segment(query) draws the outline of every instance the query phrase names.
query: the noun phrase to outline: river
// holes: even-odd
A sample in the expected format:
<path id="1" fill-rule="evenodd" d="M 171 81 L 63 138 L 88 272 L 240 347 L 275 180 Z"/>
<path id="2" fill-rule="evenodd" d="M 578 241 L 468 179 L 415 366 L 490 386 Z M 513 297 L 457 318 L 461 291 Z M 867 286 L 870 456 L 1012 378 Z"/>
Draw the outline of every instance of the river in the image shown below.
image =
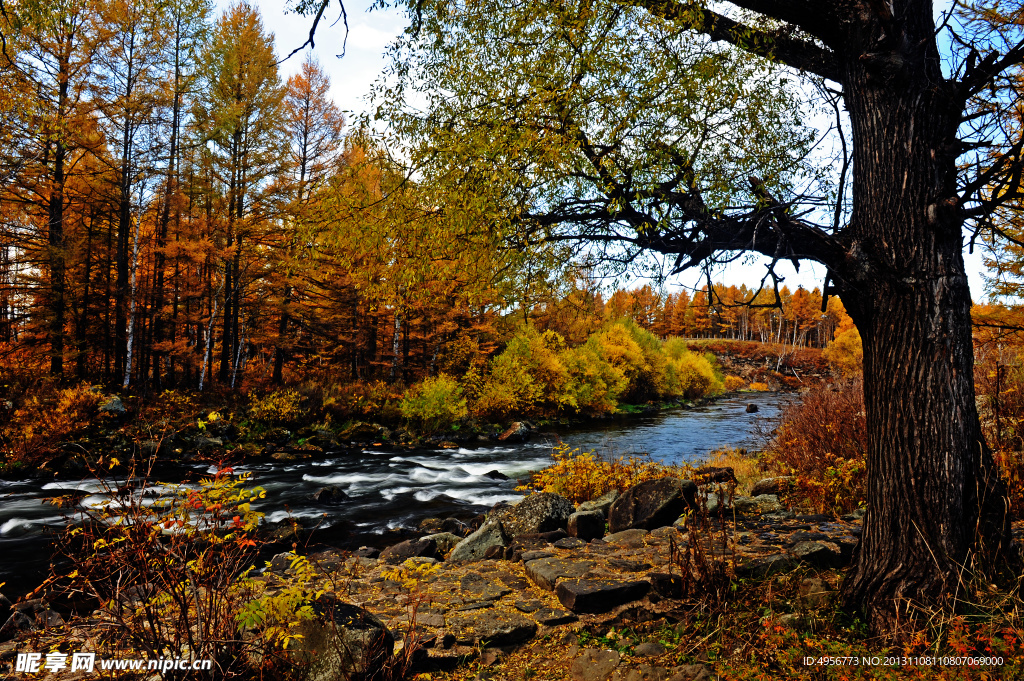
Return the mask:
<path id="1" fill-rule="evenodd" d="M 349 451 L 307 461 L 285 463 L 272 461 L 236 467 L 235 472 L 250 471 L 253 475 L 252 483 L 267 490 L 266 500 L 257 508 L 270 523 L 293 517 L 306 526 L 316 525 L 315 540 L 351 549 L 362 543 L 379 545 L 402 538 L 403 531 L 415 528 L 426 517 L 473 517 L 499 501 L 517 498 L 516 480 L 550 463 L 551 447 L 560 439 L 574 446 L 612 456 L 644 454 L 664 463 L 696 462 L 718 447 L 731 446 L 758 449 L 757 423 L 773 420 L 792 396 L 772 393 L 757 393 L 728 397 L 693 409 L 676 409 L 607 422 L 605 426 L 558 433 L 539 433 L 527 443 L 412 451 L 369 448 L 356 455 Z M 97 480 L 0 481 L 0 582 L 8 582 L 2 592 L 13 596 L 35 586 L 46 575 L 52 531 L 64 525 L 62 511 L 44 502 L 44 498 L 76 492 L 87 495 L 78 503 L 88 505 L 102 503 L 106 498 Z M 331 485 L 343 491 L 347 498 L 337 504 L 323 505 L 312 500 L 314 491 Z M 199 464 L 182 470 L 183 478 L 195 478 L 215 471 Z M 746 405 L 752 403 L 759 406 L 758 413 L 747 413 Z M 509 480 L 495 479 L 495 471 Z"/>

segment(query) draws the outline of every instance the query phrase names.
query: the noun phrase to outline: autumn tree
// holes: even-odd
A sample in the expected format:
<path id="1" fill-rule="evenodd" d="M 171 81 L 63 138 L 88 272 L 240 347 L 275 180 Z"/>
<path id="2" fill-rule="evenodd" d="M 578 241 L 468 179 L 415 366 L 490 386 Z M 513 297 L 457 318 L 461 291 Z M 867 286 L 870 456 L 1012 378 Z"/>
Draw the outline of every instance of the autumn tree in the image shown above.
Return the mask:
<path id="1" fill-rule="evenodd" d="M 1007 20 L 994 31 L 965 15 L 935 18 L 930 1 L 734 1 L 720 4 L 634 0 L 628 3 L 531 3 L 510 8 L 489 3 L 410 3 L 417 25 L 397 51 L 398 74 L 409 74 L 381 114 L 401 118 L 405 92 L 423 83 L 431 106 L 425 115 L 410 117 L 406 131 L 423 140 L 418 160 L 433 180 L 455 182 L 477 173 L 490 179 L 489 193 L 500 195 L 510 235 L 527 244 L 566 240 L 590 245 L 607 259 L 631 263 L 643 254 L 664 254 L 673 273 L 754 251 L 771 259 L 812 260 L 828 268 L 825 295 L 839 295 L 863 336 L 870 506 L 856 562 L 843 586 L 844 601 L 880 629 L 897 620 L 910 604 L 935 604 L 955 589 L 965 568 L 989 574 L 1007 554 L 1010 540 L 1005 494 L 981 432 L 974 399 L 969 293 L 962 254 L 964 226 L 983 227 L 992 210 L 1020 196 L 1021 137 L 999 123 L 1008 115 L 1002 74 L 1019 66 L 1024 56 L 1019 24 Z M 801 164 L 808 139 L 787 84 L 800 77 L 831 84 L 821 92 L 838 92 L 852 127 L 849 162 L 852 208 L 845 213 L 846 177 L 821 187 L 822 169 Z M 829 205 L 829 190 L 836 215 L 817 224 L 806 210 Z"/>
<path id="2" fill-rule="evenodd" d="M 230 261 L 224 264 L 224 302 L 222 310 L 221 346 L 219 380 L 223 383 L 234 383 L 240 364 L 243 344 L 242 304 L 249 274 L 242 269 L 243 253 L 261 218 L 262 206 L 258 200 L 271 176 L 281 165 L 283 153 L 282 110 L 284 91 L 278 74 L 273 35 L 265 31 L 258 11 L 243 1 L 230 6 L 217 22 L 207 54 L 206 75 L 208 87 L 196 108 L 197 128 L 206 131 L 217 152 L 217 167 L 227 203 L 223 235 L 225 246 L 231 250 Z"/>

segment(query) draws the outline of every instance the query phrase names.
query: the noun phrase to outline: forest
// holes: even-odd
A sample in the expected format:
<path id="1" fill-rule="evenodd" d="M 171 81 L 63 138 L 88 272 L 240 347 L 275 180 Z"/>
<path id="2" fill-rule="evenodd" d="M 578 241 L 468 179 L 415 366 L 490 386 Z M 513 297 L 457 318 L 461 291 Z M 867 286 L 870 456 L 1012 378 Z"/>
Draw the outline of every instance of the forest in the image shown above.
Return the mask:
<path id="1" fill-rule="evenodd" d="M 357 32 L 352 6 L 338 0 L 288 0 L 279 9 L 307 19 L 310 39 L 297 50 L 276 41 L 272 11 L 241 0 L 0 0 L 0 475 L 19 514 L 0 517 L 0 543 L 47 535 L 49 570 L 0 570 L 0 632 L 0 669 L 27 673 L 43 646 L 68 655 L 87 643 L 103 653 L 214 660 L 205 678 L 461 679 L 972 678 L 955 659 L 992 679 L 1022 674 L 1021 543 L 1024 532 L 1024 106 L 1024 9 L 1006 0 L 958 0 L 936 8 L 919 0 L 546 1 L 508 6 L 489 0 L 376 2 L 369 12 L 400 12 L 408 26 L 387 48 L 365 111 L 341 111 L 328 76 L 325 25 Z M 780 414 L 760 431 L 759 452 L 731 446 L 668 464 L 642 452 L 590 451 L 569 443 L 582 429 L 630 428 L 737 407 Z M 354 509 L 389 475 L 374 468 L 385 453 L 393 469 L 419 461 L 408 481 L 373 491 L 378 529 L 361 532 Z M 500 486 L 468 503 L 417 486 L 440 470 L 465 472 L 456 482 Z M 525 460 L 540 446 L 547 466 L 524 471 L 476 462 L 482 450 Z M 878 654 L 905 662 L 848 676 L 828 661 Z M 64 520 L 32 530 L 37 485 Z M 672 487 L 669 520 L 632 496 Z M 781 271 L 810 261 L 825 274 L 811 286 Z"/>

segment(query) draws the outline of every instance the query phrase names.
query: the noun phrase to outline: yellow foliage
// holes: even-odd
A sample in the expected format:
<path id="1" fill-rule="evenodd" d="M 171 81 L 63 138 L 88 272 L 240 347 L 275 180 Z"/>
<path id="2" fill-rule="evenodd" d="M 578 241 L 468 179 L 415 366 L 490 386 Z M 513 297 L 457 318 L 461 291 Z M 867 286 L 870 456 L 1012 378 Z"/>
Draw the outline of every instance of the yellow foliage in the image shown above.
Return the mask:
<path id="1" fill-rule="evenodd" d="M 684 477 L 691 470 L 687 467 L 666 465 L 646 458 L 634 456 L 609 459 L 600 459 L 593 450 L 585 452 L 561 442 L 552 452 L 553 464 L 532 474 L 530 480 L 526 485 L 518 487 L 518 491 L 539 491 L 556 493 L 576 503 L 595 499 L 612 490 L 623 492 L 640 482 L 667 477 Z"/>
<path id="2" fill-rule="evenodd" d="M 748 386 L 750 390 L 755 391 L 763 392 L 769 390 L 769 386 L 765 383 L 761 382 L 754 382 Z"/>
<path id="3" fill-rule="evenodd" d="M 834 373 L 842 376 L 852 376 L 862 372 L 863 362 L 863 351 L 861 337 L 856 327 L 851 326 L 836 335 L 834 339 L 822 352 L 822 357 L 827 360 Z"/>
<path id="4" fill-rule="evenodd" d="M 742 389 L 746 384 L 744 380 L 737 376 L 730 376 L 726 376 L 724 383 L 724 390 L 730 392 Z"/>
<path id="5" fill-rule="evenodd" d="M 446 430 L 468 415 L 467 402 L 462 395 L 462 389 L 454 378 L 443 373 L 436 376 L 427 378 L 407 391 L 399 406 L 402 415 L 425 432 L 432 433 Z"/>
<path id="6" fill-rule="evenodd" d="M 304 414 L 301 404 L 302 397 L 297 391 L 289 389 L 272 392 L 260 398 L 250 396 L 249 413 L 251 417 L 257 420 L 273 423 L 292 423 L 301 419 Z M 209 418 L 211 422 L 218 419 L 220 415 L 213 411 Z"/>

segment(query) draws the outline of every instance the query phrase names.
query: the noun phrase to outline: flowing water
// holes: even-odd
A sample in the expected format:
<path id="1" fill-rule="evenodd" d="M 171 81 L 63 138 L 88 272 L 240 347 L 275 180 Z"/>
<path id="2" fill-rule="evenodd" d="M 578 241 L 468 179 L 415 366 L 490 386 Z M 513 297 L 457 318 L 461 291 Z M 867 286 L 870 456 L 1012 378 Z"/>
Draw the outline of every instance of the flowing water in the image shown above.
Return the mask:
<path id="1" fill-rule="evenodd" d="M 515 480 L 550 463 L 551 446 L 559 441 L 612 456 L 642 454 L 666 463 L 694 462 L 723 445 L 759 449 L 757 423 L 770 423 L 791 397 L 768 392 L 729 397 L 694 409 L 680 409 L 611 421 L 606 426 L 574 431 L 537 434 L 528 443 L 414 451 L 371 449 L 330 454 L 321 459 L 297 462 L 268 462 L 236 467 L 235 472 L 251 471 L 252 483 L 267 490 L 266 500 L 254 508 L 265 513 L 268 523 L 293 517 L 306 527 L 317 525 L 316 540 L 345 548 L 387 543 L 428 517 L 474 517 L 499 501 L 516 499 Z M 73 493 L 82 496 L 79 505 L 95 505 L 109 499 L 99 481 L 56 480 L 44 483 L 33 480 L 0 481 L 0 582 L 8 582 L 3 592 L 13 595 L 33 587 L 46 576 L 52 531 L 65 523 L 61 510 L 42 501 L 46 498 Z M 312 494 L 323 487 L 337 487 L 347 497 L 339 503 L 326 505 L 313 501 Z M 178 479 L 192 479 L 215 472 L 203 464 L 179 470 Z M 146 496 L 155 499 L 162 490 L 154 486 Z M 758 413 L 746 413 L 748 403 L 758 404 Z"/>

